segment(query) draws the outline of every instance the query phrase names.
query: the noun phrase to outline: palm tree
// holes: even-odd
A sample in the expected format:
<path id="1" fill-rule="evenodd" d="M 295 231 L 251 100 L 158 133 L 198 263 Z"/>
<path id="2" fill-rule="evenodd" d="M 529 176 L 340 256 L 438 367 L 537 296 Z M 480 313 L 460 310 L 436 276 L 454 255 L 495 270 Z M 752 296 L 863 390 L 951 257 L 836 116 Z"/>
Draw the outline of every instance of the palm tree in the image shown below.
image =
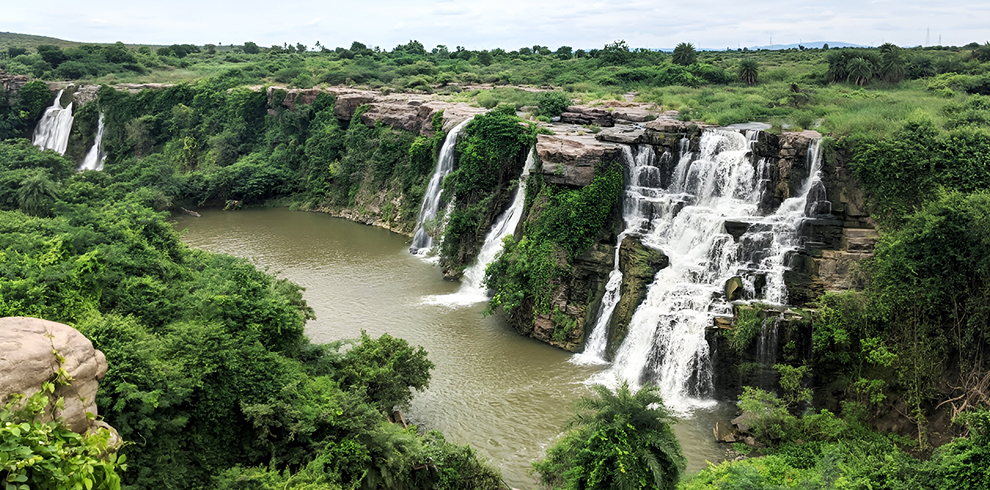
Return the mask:
<path id="1" fill-rule="evenodd" d="M 570 432 L 550 448 L 545 459 L 534 464 L 537 472 L 545 485 L 584 489 L 625 489 L 640 488 L 645 481 L 651 488 L 673 489 L 681 477 L 686 461 L 671 426 L 675 421 L 667 410 L 657 387 L 645 387 L 635 393 L 631 391 L 628 383 L 624 383 L 614 391 L 599 384 L 591 388 L 595 396 L 582 398 L 574 406 L 579 410 L 570 423 Z"/>
<path id="2" fill-rule="evenodd" d="M 16 193 L 18 201 L 19 208 L 26 214 L 34 216 L 47 216 L 50 212 L 51 205 L 58 196 L 58 187 L 49 177 L 46 172 L 38 171 L 33 174 L 22 181 Z"/>
<path id="3" fill-rule="evenodd" d="M 846 66 L 847 72 L 847 80 L 852 82 L 859 86 L 865 85 L 874 75 L 874 70 L 872 64 L 863 58 L 855 58 L 849 61 Z"/>
<path id="4" fill-rule="evenodd" d="M 684 66 L 690 65 L 696 63 L 697 54 L 694 46 L 691 43 L 683 42 L 676 46 L 673 52 L 673 63 Z"/>
<path id="5" fill-rule="evenodd" d="M 906 66 L 901 54 L 901 48 L 891 43 L 885 43 L 879 47 L 880 57 L 880 76 L 885 82 L 895 83 L 900 81 L 904 78 L 906 71 Z"/>
<path id="6" fill-rule="evenodd" d="M 741 80 L 749 85 L 755 85 L 758 81 L 758 65 L 755 59 L 752 58 L 742 59 L 738 69 L 738 74 Z"/>

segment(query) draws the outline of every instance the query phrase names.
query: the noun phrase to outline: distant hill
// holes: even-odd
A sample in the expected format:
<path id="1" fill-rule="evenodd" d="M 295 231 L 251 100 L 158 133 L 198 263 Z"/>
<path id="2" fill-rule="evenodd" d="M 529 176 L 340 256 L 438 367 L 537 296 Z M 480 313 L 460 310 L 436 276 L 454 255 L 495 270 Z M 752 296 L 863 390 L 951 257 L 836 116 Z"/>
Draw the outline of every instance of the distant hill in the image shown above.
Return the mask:
<path id="1" fill-rule="evenodd" d="M 0 50 L 4 50 L 9 47 L 35 48 L 39 45 L 55 45 L 64 48 L 77 46 L 83 43 L 43 36 L 5 32 L 0 32 Z"/>
<path id="2" fill-rule="evenodd" d="M 857 47 L 861 48 L 866 46 L 842 42 L 806 42 L 808 43 L 777 44 L 762 46 L 752 46 L 747 48 L 751 50 L 760 50 L 758 49 L 771 50 L 798 49 L 800 45 L 806 48 L 821 48 L 826 44 L 831 48 Z"/>
<path id="3" fill-rule="evenodd" d="M 28 48 L 34 51 L 38 45 L 55 45 L 63 48 L 73 47 L 85 44 L 113 44 L 111 43 L 90 43 L 65 40 L 51 37 L 7 32 L 0 32 L 0 52 L 5 51 L 9 47 L 15 47 Z M 125 44 L 129 47 L 133 47 L 148 46 L 152 48 L 158 47 L 162 45 L 140 44 Z"/>

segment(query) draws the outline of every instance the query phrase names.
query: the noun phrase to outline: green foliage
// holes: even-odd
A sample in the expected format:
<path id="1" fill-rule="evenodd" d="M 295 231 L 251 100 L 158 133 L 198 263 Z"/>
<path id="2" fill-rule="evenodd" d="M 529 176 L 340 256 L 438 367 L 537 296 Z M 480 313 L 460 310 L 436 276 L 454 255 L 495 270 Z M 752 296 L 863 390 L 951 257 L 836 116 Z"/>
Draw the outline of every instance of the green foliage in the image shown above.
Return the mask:
<path id="1" fill-rule="evenodd" d="M 564 112 L 571 103 L 570 97 L 561 92 L 550 91 L 542 93 L 539 99 L 539 115 L 552 118 L 560 116 Z"/>
<path id="2" fill-rule="evenodd" d="M 457 168 L 445 177 L 443 183 L 444 201 L 455 197 L 456 203 L 449 211 L 441 248 L 441 262 L 445 267 L 458 268 L 466 266 L 477 254 L 491 225 L 505 202 L 511 197 L 509 184 L 517 179 L 522 170 L 523 156 L 535 142 L 534 129 L 522 126 L 511 105 L 475 117 L 464 129 L 464 136 L 458 140 L 457 149 L 459 156 Z"/>
<path id="3" fill-rule="evenodd" d="M 46 413 L 52 403 L 51 397 L 56 391 L 54 384 L 46 383 L 44 389 L 26 398 L 21 395 L 16 395 L 0 409 L 0 477 L 8 490 L 52 490 L 73 489 L 120 490 L 121 484 L 117 471 L 126 469 L 126 457 L 115 453 L 107 454 L 110 434 L 106 429 L 100 429 L 95 433 L 82 435 L 75 433 L 58 421 L 43 422 L 36 420 Z M 60 406 L 62 402 L 60 397 L 54 404 Z"/>
<path id="4" fill-rule="evenodd" d="M 697 53 L 693 44 L 685 42 L 680 42 L 675 48 L 673 52 L 673 63 L 683 66 L 688 66 L 694 64 L 697 59 Z"/>
<path id="5" fill-rule="evenodd" d="M 754 58 L 746 58 L 741 61 L 738 68 L 738 75 L 741 81 L 749 85 L 753 85 L 758 82 L 759 72 L 759 66 L 757 62 Z"/>
<path id="6" fill-rule="evenodd" d="M 410 389 L 423 390 L 429 386 L 429 371 L 435 367 L 427 358 L 422 346 L 414 350 L 406 341 L 384 334 L 377 340 L 370 338 L 364 331 L 359 343 L 346 353 L 340 365 L 340 376 L 343 383 L 349 386 L 367 386 L 366 395 L 371 404 L 381 411 L 387 412 L 397 405 L 406 405 L 413 397 Z"/>
<path id="7" fill-rule="evenodd" d="M 577 489 L 627 489 L 642 488 L 673 489 L 681 477 L 686 461 L 671 426 L 675 421 L 666 409 L 657 387 L 645 387 L 634 393 L 625 382 L 614 391 L 600 385 L 592 386 L 594 396 L 581 398 L 575 405 L 577 413 L 570 423 L 570 430 L 549 448 L 544 459 L 533 464 L 543 487 Z"/>
<path id="8" fill-rule="evenodd" d="M 552 295 L 571 261 L 587 251 L 606 224 L 612 209 L 622 193 L 622 168 L 616 164 L 602 164 L 597 170 L 591 185 L 578 189 L 571 189 L 549 184 L 543 184 L 536 178 L 531 177 L 527 187 L 527 207 L 529 214 L 522 239 L 505 238 L 501 253 L 486 268 L 485 284 L 497 292 L 489 302 L 489 312 L 501 305 L 508 313 L 529 300 L 537 314 L 549 315 Z M 531 199 L 530 192 L 537 192 Z"/>
<path id="9" fill-rule="evenodd" d="M 750 307 L 739 307 L 735 309 L 735 325 L 733 329 L 729 330 L 726 334 L 729 338 L 729 345 L 735 352 L 740 354 L 745 352 L 749 348 L 753 341 L 758 336 L 765 321 L 772 321 L 772 319 L 764 318 L 764 305 L 758 304 L 756 308 Z"/>

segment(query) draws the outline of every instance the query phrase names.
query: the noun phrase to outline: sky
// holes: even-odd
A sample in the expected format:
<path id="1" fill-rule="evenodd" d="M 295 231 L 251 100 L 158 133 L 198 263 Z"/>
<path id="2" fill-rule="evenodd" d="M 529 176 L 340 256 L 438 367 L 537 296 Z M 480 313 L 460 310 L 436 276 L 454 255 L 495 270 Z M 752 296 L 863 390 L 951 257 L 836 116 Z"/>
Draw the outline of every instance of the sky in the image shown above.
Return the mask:
<path id="1" fill-rule="evenodd" d="M 0 0 L 0 31 L 40 35 L 81 42 L 122 42 L 130 44 L 241 44 L 248 40 L 264 46 L 301 43 L 312 48 L 317 41 L 326 47 L 349 46 L 353 40 L 388 50 L 415 38 L 428 49 L 441 44 L 477 50 L 499 47 L 510 50 L 525 46 L 598 48 L 617 40 L 625 40 L 632 48 L 671 48 L 681 42 L 692 42 L 696 47 L 718 49 L 818 41 L 850 43 L 871 46 L 889 42 L 902 46 L 933 45 L 960 45 L 990 40 L 990 2 L 983 0 L 936 1 L 838 0 L 828 2 L 737 0 L 671 1 L 614 0 L 610 1 L 519 0 L 447 1 L 395 0 L 348 1 L 278 0 L 171 0 L 152 2 L 137 0 L 99 0 L 95 2 L 49 0 L 42 7 L 24 0 Z"/>

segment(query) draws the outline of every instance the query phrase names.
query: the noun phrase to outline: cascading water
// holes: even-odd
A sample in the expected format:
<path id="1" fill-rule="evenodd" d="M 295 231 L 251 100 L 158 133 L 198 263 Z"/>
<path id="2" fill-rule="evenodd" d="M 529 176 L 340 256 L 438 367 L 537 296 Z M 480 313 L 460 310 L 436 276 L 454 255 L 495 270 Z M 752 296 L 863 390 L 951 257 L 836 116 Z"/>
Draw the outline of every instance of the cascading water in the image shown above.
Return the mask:
<path id="1" fill-rule="evenodd" d="M 48 107 L 35 128 L 32 139 L 32 144 L 43 150 L 51 149 L 63 156 L 66 150 L 73 121 L 72 110 L 73 103 L 71 101 L 66 107 L 62 107 L 60 102 L 64 90 L 60 90 L 57 95 L 52 106 Z"/>
<path id="2" fill-rule="evenodd" d="M 455 293 L 424 298 L 424 304 L 441 304 L 447 306 L 463 306 L 488 301 L 487 291 L 483 286 L 485 271 L 486 266 L 495 259 L 496 255 L 501 251 L 503 239 L 508 235 L 514 232 L 521 218 L 525 201 L 526 180 L 532 167 L 535 163 L 535 147 L 529 153 L 510 207 L 499 216 L 493 224 L 475 261 L 470 267 L 466 269 L 461 280 L 461 288 Z"/>
<path id="3" fill-rule="evenodd" d="M 670 265 L 657 273 L 645 299 L 633 315 L 627 335 L 617 353 L 611 369 L 602 375 L 606 383 L 621 379 L 636 383 L 654 383 L 660 387 L 669 406 L 680 412 L 715 403 L 708 399 L 713 391 L 712 366 L 705 334 L 716 315 L 731 315 L 731 306 L 723 292 L 725 281 L 736 276 L 741 277 L 749 296 L 770 303 L 784 304 L 787 295 L 783 280 L 786 254 L 801 245 L 797 230 L 805 215 L 809 191 L 819 184 L 820 152 L 816 140 L 808 149 L 809 176 L 799 196 L 784 201 L 775 213 L 763 217 L 758 214 L 761 192 L 761 177 L 751 160 L 752 137 L 731 131 L 709 130 L 702 135 L 697 159 L 683 151 L 668 189 L 658 191 L 650 198 L 650 229 L 641 236 L 644 244 L 661 249 L 669 258 Z M 742 223 L 747 229 L 736 239 L 726 232 L 726 221 Z M 755 285 L 761 283 L 759 298 Z"/>
<path id="4" fill-rule="evenodd" d="M 106 158 L 106 154 L 102 148 L 102 139 L 104 128 L 104 115 L 101 111 L 99 115 L 97 132 L 95 137 L 94 144 L 84 158 L 77 171 L 89 170 L 98 171 L 103 171 L 103 163 Z"/>
<path id="5" fill-rule="evenodd" d="M 438 223 L 443 217 L 438 215 L 441 208 L 442 183 L 445 176 L 453 170 L 455 159 L 455 149 L 458 136 L 461 130 L 473 119 L 469 118 L 455 126 L 447 135 L 443 144 L 437 161 L 437 165 L 426 191 L 423 200 L 410 250 L 412 254 L 424 256 L 429 252 L 433 245 L 434 239 L 442 229 Z"/>
<path id="6" fill-rule="evenodd" d="M 756 358 L 757 364 L 756 368 L 758 371 L 756 376 L 758 387 L 763 389 L 772 390 L 777 377 L 777 372 L 775 368 L 777 358 L 778 336 L 780 316 L 772 316 L 766 318 L 762 321 L 760 333 L 757 342 L 757 354 Z"/>
<path id="7" fill-rule="evenodd" d="M 627 174 L 625 190 L 623 196 L 623 217 L 625 229 L 617 236 L 613 269 L 610 273 L 600 308 L 591 333 L 586 341 L 584 351 L 572 357 L 570 361 L 579 364 L 607 364 L 608 331 L 614 311 L 621 298 L 621 287 L 623 275 L 620 269 L 619 256 L 621 243 L 626 236 L 632 235 L 641 236 L 652 231 L 653 204 L 660 189 L 661 178 L 653 148 L 648 145 L 638 145 L 633 155 L 633 148 L 623 145 L 623 155 L 626 165 Z"/>

